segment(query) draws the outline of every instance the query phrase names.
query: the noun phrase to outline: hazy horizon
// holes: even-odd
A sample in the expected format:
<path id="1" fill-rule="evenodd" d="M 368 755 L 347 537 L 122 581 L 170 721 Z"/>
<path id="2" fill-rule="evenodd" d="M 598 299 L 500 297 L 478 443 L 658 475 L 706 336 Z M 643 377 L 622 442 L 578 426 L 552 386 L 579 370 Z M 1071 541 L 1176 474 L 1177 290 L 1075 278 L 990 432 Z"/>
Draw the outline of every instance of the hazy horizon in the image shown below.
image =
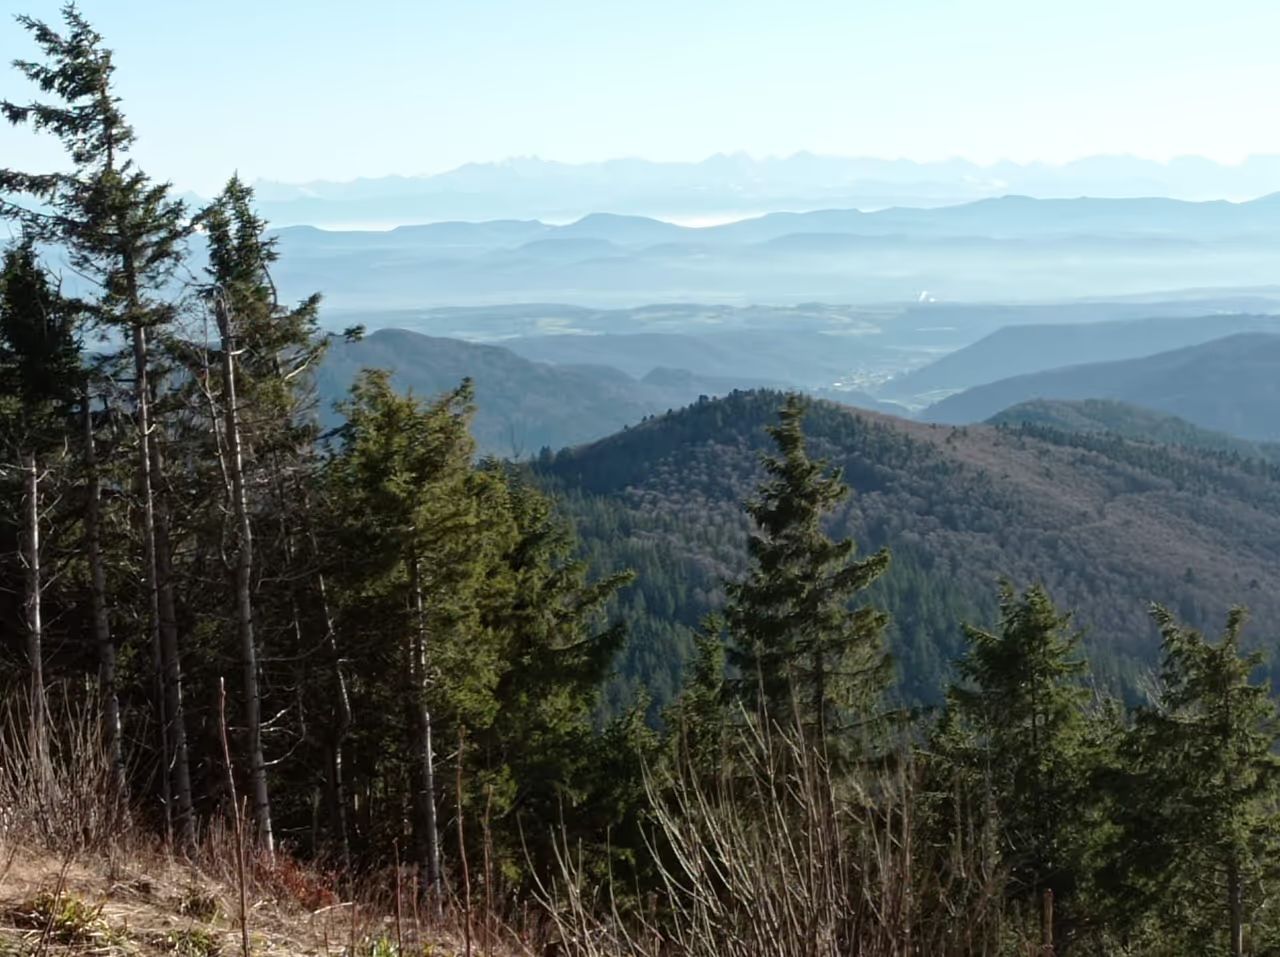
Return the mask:
<path id="1" fill-rule="evenodd" d="M 1061 163 L 1094 155 L 1135 155 L 1162 161 L 1188 155 L 1229 162 L 1280 152 L 1280 106 L 1269 93 L 1280 86 L 1280 66 L 1269 44 L 1280 10 L 1259 0 L 1232 0 L 1216 5 L 1212 16 L 1145 0 L 1119 5 L 1098 0 L 1037 9 L 1033 18 L 1014 0 L 979 0 L 963 5 L 924 0 L 884 7 L 815 0 L 797 7 L 774 2 L 696 5 L 661 0 L 636 8 L 560 0 L 534 6 L 509 0 L 453 5 L 371 0 L 358 10 L 332 2 L 230 0 L 215 6 L 85 0 L 79 6 L 117 54 L 117 85 L 139 135 L 137 158 L 146 169 L 182 189 L 209 195 L 236 169 L 248 180 L 298 183 L 437 174 L 470 163 L 537 155 L 572 164 L 639 155 L 653 161 L 694 161 L 717 153 L 783 156 L 806 150 L 820 155 L 908 157 L 919 163 L 959 156 L 985 165 L 997 161 Z M 39 166 L 53 158 L 46 145 L 7 125 L 0 132 L 0 152 L 19 166 Z M 17 23 L 0 21 L 0 61 L 29 54 L 28 39 Z M 60 0 L 15 0 L 4 7 L 56 22 Z M 0 92 L 21 99 L 30 94 L 12 74 Z"/>
<path id="2" fill-rule="evenodd" d="M 757 164 L 777 163 L 804 158 L 823 160 L 913 165 L 922 168 L 964 164 L 987 170 L 1004 168 L 1062 170 L 1093 161 L 1131 161 L 1171 169 L 1183 163 L 1201 163 L 1224 169 L 1241 169 L 1260 161 L 1280 161 L 1280 151 L 1250 153 L 1237 158 L 1223 160 L 1201 153 L 1186 153 L 1161 158 L 1132 152 L 1091 152 L 1060 159 L 1016 159 L 1005 157 L 983 160 L 960 154 L 929 156 L 881 155 L 870 153 L 825 153 L 801 147 L 781 153 L 758 154 L 745 149 L 724 149 L 702 154 L 679 157 L 657 158 L 635 154 L 603 156 L 572 160 L 551 155 L 517 154 L 472 159 L 438 170 L 390 169 L 359 173 L 343 177 L 320 177 L 304 179 L 257 176 L 251 182 L 303 187 L 319 185 L 345 185 L 369 181 L 404 179 L 409 180 L 437 178 L 471 168 L 492 168 L 515 167 L 524 164 L 543 164 L 567 169 L 617 164 L 640 163 L 666 167 L 699 166 L 717 161 L 742 159 Z"/>

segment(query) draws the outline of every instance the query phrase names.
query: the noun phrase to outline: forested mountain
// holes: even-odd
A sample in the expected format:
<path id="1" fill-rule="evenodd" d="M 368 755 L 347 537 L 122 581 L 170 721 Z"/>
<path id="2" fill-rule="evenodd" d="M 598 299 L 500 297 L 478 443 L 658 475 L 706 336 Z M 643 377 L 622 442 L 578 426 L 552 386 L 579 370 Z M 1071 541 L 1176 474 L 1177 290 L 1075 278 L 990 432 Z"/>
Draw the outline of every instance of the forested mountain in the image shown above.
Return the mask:
<path id="1" fill-rule="evenodd" d="M 754 383 L 747 377 L 708 377 L 677 369 L 651 369 L 641 380 L 604 365 L 572 364 L 554 365 L 526 360 L 503 347 L 428 336 L 405 330 L 380 329 L 356 341 L 335 341 L 317 369 L 318 406 L 327 425 L 337 424 L 341 418 L 334 409 L 365 367 L 388 370 L 396 387 L 427 399 L 451 389 L 465 378 L 473 379 L 475 390 L 474 434 L 483 453 L 518 458 L 534 454 L 543 447 L 559 448 L 595 439 L 629 426 L 652 414 L 680 407 L 702 395 L 717 395 Z"/>
<path id="2" fill-rule="evenodd" d="M 983 421 L 1011 406 L 1033 399 L 1111 399 L 1143 406 L 1182 418 L 1198 426 L 1258 441 L 1280 440 L 1280 421 L 1274 411 L 1280 397 L 1280 335 L 1247 333 L 1137 359 L 1073 366 L 1000 380 L 949 397 L 923 411 L 922 418 L 932 422 L 963 424 Z"/>
<path id="3" fill-rule="evenodd" d="M 1269 315 L 1213 314 L 1207 315 L 1006 326 L 923 367 L 888 381 L 883 392 L 887 396 L 903 398 L 941 392 L 955 392 L 1004 379 L 1066 366 L 1138 358 L 1198 344 L 1244 332 L 1280 332 L 1280 317 Z"/>
<path id="4" fill-rule="evenodd" d="M 1254 442 L 1234 436 L 1201 428 L 1175 416 L 1156 412 L 1131 404 L 1109 400 L 1088 399 L 1084 400 L 1032 400 L 1007 409 L 988 419 L 988 424 L 1017 427 L 1023 425 L 1042 427 L 1064 432 L 1111 433 L 1133 440 L 1180 446 L 1280 464 L 1280 443 Z"/>
<path id="5" fill-rule="evenodd" d="M 957 622 L 989 616 L 997 578 L 1044 582 L 1059 602 L 1078 611 L 1093 669 L 1106 682 L 1133 690 L 1135 679 L 1156 661 L 1157 639 L 1146 616 L 1148 601 L 1170 601 L 1190 622 L 1213 622 L 1232 601 L 1249 605 L 1261 622 L 1280 621 L 1280 475 L 1273 467 L 1217 453 L 1131 442 L 1115 436 L 1073 434 L 1043 427 L 952 427 L 916 423 L 818 402 L 806 422 L 812 450 L 842 468 L 856 494 L 835 516 L 834 530 L 853 535 L 865 553 L 888 545 L 894 562 L 871 593 L 894 616 L 889 638 L 907 699 L 936 701 L 939 684 L 963 638 Z M 648 421 L 619 435 L 542 460 L 537 467 L 548 487 L 563 495 L 591 561 L 599 568 L 626 566 L 638 570 L 637 582 L 620 601 L 633 630 L 621 670 L 631 687 L 646 686 L 661 700 L 676 688 L 693 625 L 722 598 L 721 581 L 744 568 L 747 521 L 740 505 L 761 477 L 759 459 L 780 395 L 767 392 L 740 392 Z"/>

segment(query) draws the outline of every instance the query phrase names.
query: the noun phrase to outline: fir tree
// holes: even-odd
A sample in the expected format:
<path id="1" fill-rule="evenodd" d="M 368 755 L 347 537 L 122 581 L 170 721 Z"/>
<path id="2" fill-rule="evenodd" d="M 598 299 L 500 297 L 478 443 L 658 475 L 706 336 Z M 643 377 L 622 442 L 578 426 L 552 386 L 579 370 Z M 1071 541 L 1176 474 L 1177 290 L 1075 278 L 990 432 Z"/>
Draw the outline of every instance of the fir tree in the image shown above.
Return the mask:
<path id="1" fill-rule="evenodd" d="M 0 100 L 0 112 L 9 122 L 53 135 L 62 145 L 71 163 L 70 169 L 46 174 L 0 168 L 0 214 L 19 221 L 33 238 L 62 246 L 75 273 L 92 285 L 92 293 L 82 298 L 90 317 L 120 333 L 130 343 L 122 358 L 130 365 L 146 583 L 159 686 L 163 764 L 167 768 L 165 814 L 174 819 L 181 842 L 190 847 L 194 841 L 193 800 L 183 701 L 183 681 L 177 602 L 173 578 L 169 515 L 164 495 L 164 451 L 154 406 L 158 388 L 151 341 L 172 322 L 176 309 L 167 285 L 183 258 L 192 223 L 183 204 L 171 199 L 168 185 L 153 182 L 128 156 L 135 137 L 112 86 L 114 66 L 111 50 L 71 3 L 62 9 L 63 32 L 31 17 L 18 17 L 44 55 L 44 62 L 18 60 L 15 67 L 51 100 L 26 103 Z M 167 799 L 170 780 L 174 801 Z"/>
<path id="2" fill-rule="evenodd" d="M 721 615 L 712 614 L 705 617 L 694 637 L 694 650 L 692 658 L 686 667 L 684 680 L 678 699 L 664 712 L 664 722 L 670 733 L 677 760 L 688 760 L 695 765 L 714 769 L 723 759 L 727 724 L 728 686 L 726 675 L 725 625 Z"/>
<path id="3" fill-rule="evenodd" d="M 604 604 L 633 577 L 621 572 L 593 581 L 588 578 L 586 562 L 576 556 L 576 542 L 568 525 L 556 515 L 553 501 L 532 485 L 522 471 L 499 463 L 485 463 L 483 470 L 506 484 L 506 502 L 516 532 L 498 558 L 489 577 L 504 580 L 502 588 L 491 588 L 483 620 L 499 645 L 499 675 L 491 690 L 493 720 L 475 733 L 476 753 L 482 760 L 476 785 L 487 793 L 475 795 L 501 832 L 504 863 L 514 872 L 529 858 L 542 868 L 550 865 L 552 857 L 544 829 L 525 830 L 526 823 L 551 820 L 589 800 L 595 777 L 592 718 L 626 633 L 618 625 L 604 623 Z"/>
<path id="4" fill-rule="evenodd" d="M 365 653 L 390 666 L 399 679 L 401 694 L 374 707 L 397 709 L 405 715 L 403 751 L 413 785 L 412 816 L 416 855 L 427 889 L 439 901 L 441 866 L 435 745 L 441 709 L 447 706 L 460 721 L 485 721 L 497 672 L 497 647 L 480 618 L 487 573 L 510 525 L 497 481 L 472 468 L 474 446 L 468 431 L 471 391 L 469 381 L 426 406 L 413 397 L 396 395 L 387 374 L 366 370 L 352 388 L 336 453 L 326 470 L 325 485 L 338 555 L 334 574 L 339 588 L 339 625 Z"/>
<path id="5" fill-rule="evenodd" d="M 0 455 L 0 476 L 21 475 L 20 490 L 10 494 L 22 502 L 19 537 L 26 653 L 29 676 L 28 715 L 31 757 L 42 770 L 48 763 L 47 708 L 45 698 L 44 595 L 47 584 L 42 528 L 46 523 L 45 505 L 51 459 L 59 453 L 80 375 L 79 349 L 73 311 L 48 280 L 37 258 L 31 241 L 23 242 L 6 251 L 0 270 Z"/>
<path id="6" fill-rule="evenodd" d="M 802 426 L 807 402 L 791 394 L 780 411 L 778 423 L 768 428 L 779 453 L 763 460 L 768 477 L 746 508 L 757 527 L 748 544 L 752 568 L 744 579 L 729 586 L 729 603 L 725 613 L 729 637 L 728 661 L 738 670 L 737 693 L 779 722 L 794 714 L 823 746 L 872 717 L 890 678 L 890 662 L 882 643 L 888 616 L 869 606 L 851 607 L 856 598 L 888 568 L 887 549 L 863 560 L 854 559 L 855 545 L 851 539 L 832 540 L 823 529 L 823 519 L 850 493 L 839 472 L 809 458 Z"/>
<path id="7" fill-rule="evenodd" d="M 1254 952 L 1280 944 L 1280 929 L 1271 905 L 1280 840 L 1280 757 L 1280 714 L 1267 684 L 1250 680 L 1262 657 L 1242 651 L 1240 637 L 1246 614 L 1239 608 L 1230 611 L 1222 637 L 1215 642 L 1179 624 L 1167 610 L 1158 606 L 1151 612 L 1161 631 L 1163 660 L 1158 700 L 1139 710 L 1122 755 L 1125 773 L 1117 804 L 1118 838 L 1113 847 L 1114 895 L 1133 920 L 1153 919 L 1160 939 L 1183 941 L 1203 953 L 1243 954 L 1246 927 L 1252 926 Z"/>
<path id="8" fill-rule="evenodd" d="M 1072 898 L 1081 880 L 1085 848 L 1086 796 L 1092 759 L 1085 707 L 1090 694 L 1081 682 L 1088 665 L 1080 655 L 1080 636 L 1071 625 L 1071 615 L 1058 611 L 1043 586 L 1034 586 L 1019 595 L 1008 582 L 1000 590 L 1000 626 L 996 632 L 965 625 L 969 649 L 956 665 L 961 681 L 949 689 L 947 714 L 934 741 L 934 750 L 971 786 L 986 791 L 969 799 L 995 833 L 1010 875 L 1012 897 L 1036 904 L 1046 888 L 1053 892 L 1063 919 L 1058 921 L 1059 945 L 1070 923 Z"/>

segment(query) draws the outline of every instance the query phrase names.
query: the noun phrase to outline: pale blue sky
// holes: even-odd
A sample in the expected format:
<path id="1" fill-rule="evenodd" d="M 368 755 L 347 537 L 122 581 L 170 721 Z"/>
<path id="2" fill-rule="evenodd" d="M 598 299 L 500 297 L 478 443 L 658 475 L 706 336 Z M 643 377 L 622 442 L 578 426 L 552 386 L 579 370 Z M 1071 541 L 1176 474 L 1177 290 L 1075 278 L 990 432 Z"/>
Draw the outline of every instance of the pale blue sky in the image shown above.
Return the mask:
<path id="1" fill-rule="evenodd" d="M 83 0 L 81 7 L 117 51 L 119 87 L 140 137 L 139 157 L 153 174 L 206 193 L 231 173 L 290 181 L 436 172 L 469 161 L 530 154 L 569 162 L 634 155 L 655 159 L 699 159 L 719 150 L 781 155 L 803 149 L 829 154 L 1058 161 L 1095 153 L 1130 153 L 1160 159 L 1191 152 L 1233 162 L 1251 153 L 1280 152 L 1280 4 L 1273 0 L 885 0 L 450 0 Z M 24 134 L 0 129 L 0 163 L 36 163 L 45 156 Z M 6 61 L 31 51 L 24 35 L 7 16 L 0 23 L 0 58 Z M 56 18 L 55 0 L 0 0 L 0 10 Z M 24 98 L 29 90 L 11 70 L 0 74 L 0 97 Z"/>

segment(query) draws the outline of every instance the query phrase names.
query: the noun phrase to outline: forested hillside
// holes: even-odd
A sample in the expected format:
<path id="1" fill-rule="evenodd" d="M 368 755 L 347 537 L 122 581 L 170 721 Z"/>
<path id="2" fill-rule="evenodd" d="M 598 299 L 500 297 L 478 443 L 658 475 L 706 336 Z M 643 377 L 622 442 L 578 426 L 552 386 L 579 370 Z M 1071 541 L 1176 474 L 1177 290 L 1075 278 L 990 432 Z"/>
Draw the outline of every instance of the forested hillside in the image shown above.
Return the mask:
<path id="1" fill-rule="evenodd" d="M 321 417 L 327 426 L 340 421 L 333 405 L 341 400 L 364 368 L 388 370 L 397 389 L 428 398 L 455 387 L 464 377 L 474 382 L 477 410 L 472 428 L 482 453 L 517 459 L 535 454 L 544 447 L 558 448 L 600 438 L 650 415 L 684 405 L 702 395 L 722 394 L 752 381 L 746 377 L 718 378 L 670 369 L 649 369 L 641 379 L 604 365 L 585 364 L 553 365 L 525 359 L 503 347 L 430 336 L 402 329 L 381 329 L 355 341 L 334 341 L 317 367 L 315 381 Z"/>
<path id="2" fill-rule="evenodd" d="M 1080 400 L 1033 400 L 1010 407 L 989 419 L 987 424 L 1011 426 L 1026 425 L 1041 426 L 1066 432 L 1102 433 L 1109 432 L 1135 441 L 1180 446 L 1280 464 L 1280 443 L 1254 442 L 1231 435 L 1198 427 L 1178 417 L 1153 411 L 1137 405 L 1104 399 Z"/>
<path id="3" fill-rule="evenodd" d="M 911 422 L 816 402 L 808 422 L 811 449 L 840 467 L 856 494 L 833 515 L 833 530 L 853 535 L 865 552 L 889 546 L 894 563 L 873 592 L 893 616 L 890 637 L 906 699 L 934 702 L 962 637 L 959 623 L 991 613 L 997 578 L 1045 582 L 1056 599 L 1077 611 L 1095 673 L 1127 692 L 1157 659 L 1157 637 L 1145 615 L 1149 601 L 1171 602 L 1190 622 L 1211 623 L 1234 601 L 1249 605 L 1261 623 L 1280 620 L 1280 471 L 1230 455 L 1036 427 L 952 427 Z M 633 635 L 621 668 L 631 687 L 648 686 L 661 700 L 678 684 L 680 658 L 690 649 L 690 628 L 723 597 L 719 581 L 743 569 L 748 521 L 740 505 L 761 477 L 759 455 L 769 442 L 764 429 L 781 399 L 777 393 L 749 392 L 699 404 L 538 464 L 548 486 L 564 497 L 593 563 L 600 568 L 627 566 L 639 571 L 637 584 L 621 598 Z"/>

